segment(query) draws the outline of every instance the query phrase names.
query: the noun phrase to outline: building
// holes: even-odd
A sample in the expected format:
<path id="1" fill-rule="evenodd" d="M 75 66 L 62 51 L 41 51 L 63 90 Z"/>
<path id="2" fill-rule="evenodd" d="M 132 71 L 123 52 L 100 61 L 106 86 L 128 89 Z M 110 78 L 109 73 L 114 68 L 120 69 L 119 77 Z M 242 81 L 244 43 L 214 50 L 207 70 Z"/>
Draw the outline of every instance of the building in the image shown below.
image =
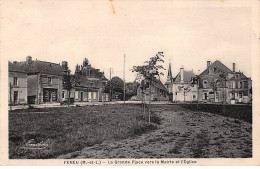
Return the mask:
<path id="1" fill-rule="evenodd" d="M 24 62 L 16 62 L 17 65 L 19 65 L 20 70 L 24 71 L 27 75 L 27 98 L 28 104 L 54 103 L 62 101 L 61 100 L 62 81 L 63 71 L 62 66 L 59 64 L 48 62 L 36 60 L 32 60 L 32 56 L 28 56 Z"/>
<path id="2" fill-rule="evenodd" d="M 11 63 L 10 61 L 8 64 L 9 77 L 8 90 L 8 100 L 10 105 L 27 104 L 27 75 L 25 71 L 21 65 L 15 61 L 16 62 Z"/>
<path id="3" fill-rule="evenodd" d="M 75 74 L 72 77 L 73 81 L 74 99 L 75 101 L 82 102 L 92 102 L 105 101 L 109 101 L 109 97 L 108 93 L 104 93 L 104 89 L 107 82 L 107 80 L 104 75 L 104 72 L 100 72 L 100 70 L 92 67 L 87 58 L 85 58 L 82 65 L 77 65 L 75 70 Z"/>
<path id="4" fill-rule="evenodd" d="M 234 104 L 235 103 L 247 103 L 251 102 L 252 97 L 250 91 L 252 91 L 252 82 L 251 78 L 246 77 L 243 73 L 244 72 L 236 72 L 235 67 L 235 63 L 233 63 L 233 69 L 232 73 L 229 73 L 228 76 L 228 87 L 229 99 L 228 103 Z"/>
<path id="5" fill-rule="evenodd" d="M 198 93 L 198 86 L 197 84 L 193 84 L 192 81 L 195 76 L 196 75 L 192 72 L 194 71 L 185 71 L 184 68 L 180 68 L 180 71 L 174 79 L 173 83 L 172 84 L 173 100 L 171 101 L 176 102 L 188 102 L 197 101 Z"/>
<path id="6" fill-rule="evenodd" d="M 172 89 L 174 80 L 175 80 L 172 75 L 171 64 L 172 63 L 169 63 L 168 74 L 167 75 L 167 79 L 165 85 L 166 88 L 169 94 L 169 100 L 173 100 L 173 93 Z"/>
<path id="7" fill-rule="evenodd" d="M 251 84 L 251 79 L 246 77 L 242 72 L 236 72 L 235 67 L 235 63 L 233 63 L 233 69 L 231 70 L 226 66 L 218 60 L 211 64 L 211 62 L 207 60 L 207 67 L 199 76 L 199 101 L 201 102 L 214 103 L 243 103 L 241 102 L 246 103 L 250 101 L 251 100 L 250 95 L 250 88 L 252 88 Z"/>
<path id="8" fill-rule="evenodd" d="M 151 86 L 151 100 L 154 101 L 164 101 L 169 100 L 169 96 L 168 92 L 166 88 L 163 84 L 159 79 L 155 79 Z M 150 86 L 148 82 L 147 84 L 147 88 L 144 90 L 141 89 L 141 85 L 138 87 L 137 92 L 137 100 L 142 100 L 149 101 L 150 99 Z"/>

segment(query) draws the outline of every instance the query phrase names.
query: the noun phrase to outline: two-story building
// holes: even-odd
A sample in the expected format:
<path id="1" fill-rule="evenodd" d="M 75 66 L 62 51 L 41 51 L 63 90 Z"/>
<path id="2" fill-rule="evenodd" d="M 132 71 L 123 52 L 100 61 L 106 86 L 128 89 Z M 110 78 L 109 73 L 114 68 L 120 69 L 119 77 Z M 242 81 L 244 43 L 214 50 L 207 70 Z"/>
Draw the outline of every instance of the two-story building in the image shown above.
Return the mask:
<path id="1" fill-rule="evenodd" d="M 10 105 L 25 104 L 27 104 L 27 75 L 22 65 L 21 65 L 15 61 L 16 62 L 11 63 L 10 61 L 8 64 L 9 77 L 8 90 L 8 100 Z"/>
<path id="2" fill-rule="evenodd" d="M 85 58 L 82 65 L 77 65 L 75 70 L 75 74 L 72 77 L 73 84 L 74 98 L 76 102 L 92 102 L 105 101 L 109 101 L 109 98 L 108 93 L 104 93 L 105 86 L 107 82 L 107 80 L 104 75 L 104 72 L 100 72 L 100 70 L 92 67 L 87 58 Z"/>
<path id="3" fill-rule="evenodd" d="M 246 103 L 251 102 L 252 97 L 250 92 L 252 89 L 252 82 L 251 78 L 246 77 L 243 72 L 236 72 L 235 67 L 235 63 L 233 63 L 233 69 L 232 73 L 229 73 L 228 76 L 229 77 L 228 80 L 229 103 L 233 103 L 231 104 L 238 103 Z"/>
<path id="4" fill-rule="evenodd" d="M 193 84 L 192 81 L 192 80 L 195 76 L 194 72 L 192 71 L 185 71 L 184 68 L 180 68 L 180 71 L 174 79 L 174 82 L 172 83 L 173 101 L 174 102 L 188 102 L 197 101 L 198 93 L 198 88 L 197 84 Z"/>
<path id="5" fill-rule="evenodd" d="M 235 67 L 235 63 L 233 63 L 233 68 L 232 70 L 230 69 L 218 60 L 211 64 L 211 62 L 207 60 L 207 67 L 199 76 L 199 102 L 216 103 L 246 103 L 250 101 L 251 100 L 250 95 L 250 89 L 252 88 L 251 84 L 251 79 L 246 77 L 243 73 L 239 72 L 236 72 Z"/>
<path id="6" fill-rule="evenodd" d="M 17 62 L 21 69 L 22 70 L 27 74 L 27 98 L 28 104 L 54 103 L 59 102 L 61 98 L 62 84 L 63 70 L 61 65 L 59 64 L 48 62 L 36 60 L 32 60 L 32 56 L 28 56 L 24 62 Z"/>

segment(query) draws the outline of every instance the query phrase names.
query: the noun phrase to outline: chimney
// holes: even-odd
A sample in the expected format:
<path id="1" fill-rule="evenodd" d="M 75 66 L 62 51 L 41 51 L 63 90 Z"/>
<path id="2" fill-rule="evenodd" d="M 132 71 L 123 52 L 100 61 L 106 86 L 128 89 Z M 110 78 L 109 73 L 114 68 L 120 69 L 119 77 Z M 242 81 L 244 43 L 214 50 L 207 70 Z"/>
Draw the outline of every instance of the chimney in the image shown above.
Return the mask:
<path id="1" fill-rule="evenodd" d="M 182 84 L 184 81 L 184 68 L 180 68 L 180 80 Z"/>
<path id="2" fill-rule="evenodd" d="M 62 67 L 65 71 L 68 67 L 67 61 L 62 61 Z"/>
<path id="3" fill-rule="evenodd" d="M 26 58 L 26 62 L 29 63 L 32 61 L 32 57 L 31 56 L 27 56 Z"/>
<path id="4" fill-rule="evenodd" d="M 235 63 L 233 63 L 233 72 L 237 71 L 236 70 Z"/>
<path id="5" fill-rule="evenodd" d="M 208 69 L 211 64 L 211 61 L 207 61 L 207 67 Z"/>
<path id="6" fill-rule="evenodd" d="M 18 61 L 13 61 L 14 64 L 18 63 L 16 62 Z"/>

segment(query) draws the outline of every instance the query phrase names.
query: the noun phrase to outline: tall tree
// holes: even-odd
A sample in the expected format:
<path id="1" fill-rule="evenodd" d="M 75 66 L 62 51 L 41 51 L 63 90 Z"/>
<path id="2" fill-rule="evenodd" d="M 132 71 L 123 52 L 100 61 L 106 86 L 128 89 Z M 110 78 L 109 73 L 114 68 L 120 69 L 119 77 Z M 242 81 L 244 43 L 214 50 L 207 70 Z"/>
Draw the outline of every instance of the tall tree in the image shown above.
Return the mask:
<path id="1" fill-rule="evenodd" d="M 63 88 L 67 90 L 68 98 L 67 103 L 69 107 L 70 104 L 70 95 L 72 88 L 72 81 L 70 73 L 70 71 L 67 67 L 64 71 L 63 78 Z"/>
<path id="2" fill-rule="evenodd" d="M 110 93 L 117 92 L 115 93 L 120 93 L 121 96 L 123 96 L 123 92 L 124 88 L 123 90 L 124 86 L 124 83 L 122 79 L 116 76 L 112 78 L 111 81 L 109 80 L 105 87 L 105 92 L 109 92 L 111 90 L 112 92 Z"/>
<path id="3" fill-rule="evenodd" d="M 162 69 L 164 69 L 165 70 L 162 65 L 158 65 L 159 62 L 164 62 L 164 60 L 162 58 L 164 57 L 163 52 L 158 52 L 155 56 L 150 58 L 148 62 L 147 60 L 145 63 L 145 65 L 141 66 L 134 66 L 132 70 L 134 72 L 136 72 L 146 80 L 149 82 L 149 107 L 148 111 L 149 113 L 148 117 L 149 121 L 150 124 L 151 116 L 151 103 L 152 89 L 153 83 L 156 83 L 156 76 L 159 76 L 161 73 L 163 76 L 163 73 L 159 71 Z"/>

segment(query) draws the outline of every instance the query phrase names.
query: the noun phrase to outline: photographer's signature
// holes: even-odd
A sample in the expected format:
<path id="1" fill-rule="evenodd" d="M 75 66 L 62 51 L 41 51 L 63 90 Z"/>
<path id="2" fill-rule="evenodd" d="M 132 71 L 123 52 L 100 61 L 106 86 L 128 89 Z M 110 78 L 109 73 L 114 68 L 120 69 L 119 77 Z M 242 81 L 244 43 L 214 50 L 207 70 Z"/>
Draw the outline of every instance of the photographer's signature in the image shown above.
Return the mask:
<path id="1" fill-rule="evenodd" d="M 26 143 L 24 147 L 22 147 L 20 148 L 27 149 L 45 149 L 49 147 L 50 141 L 48 138 L 46 141 L 37 142 L 33 139 L 32 139 L 30 140 Z"/>

